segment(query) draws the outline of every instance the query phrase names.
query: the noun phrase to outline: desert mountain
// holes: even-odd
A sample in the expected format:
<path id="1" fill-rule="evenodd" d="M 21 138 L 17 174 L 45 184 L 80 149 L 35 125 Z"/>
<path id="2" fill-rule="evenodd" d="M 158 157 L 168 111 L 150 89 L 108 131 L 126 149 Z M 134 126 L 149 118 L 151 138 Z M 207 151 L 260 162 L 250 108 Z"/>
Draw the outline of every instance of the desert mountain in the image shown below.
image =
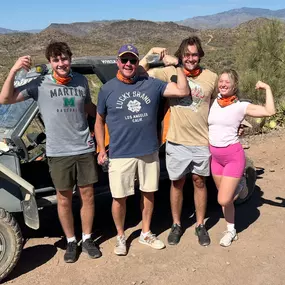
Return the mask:
<path id="1" fill-rule="evenodd" d="M 237 26 L 245 22 L 258 18 L 266 18 L 270 19 L 275 18 L 282 20 L 285 20 L 285 9 L 278 10 L 272 11 L 274 10 L 255 8 L 248 8 L 244 7 L 244 8 L 230 10 L 224 12 L 206 16 L 202 16 L 190 18 L 176 22 L 179 24 L 189 26 L 193 28 L 200 29 L 204 29 L 227 28 L 232 28 Z"/>

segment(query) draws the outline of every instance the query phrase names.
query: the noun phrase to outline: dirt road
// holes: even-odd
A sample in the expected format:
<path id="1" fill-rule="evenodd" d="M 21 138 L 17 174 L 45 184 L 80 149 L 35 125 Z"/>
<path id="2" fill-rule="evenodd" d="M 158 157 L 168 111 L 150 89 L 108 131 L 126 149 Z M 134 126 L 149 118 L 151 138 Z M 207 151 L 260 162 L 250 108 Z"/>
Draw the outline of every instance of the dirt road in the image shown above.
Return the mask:
<path id="1" fill-rule="evenodd" d="M 183 223 L 186 229 L 179 246 L 167 246 L 165 250 L 157 251 L 138 243 L 140 215 L 138 207 L 139 197 L 135 196 L 128 201 L 127 231 L 129 250 L 127 257 L 118 257 L 113 254 L 113 247 L 115 240 L 115 233 L 110 212 L 111 197 L 99 197 L 96 202 L 97 219 L 94 226 L 103 255 L 99 260 L 90 260 L 83 253 L 75 264 L 65 264 L 63 260 L 63 241 L 61 237 L 62 233 L 58 222 L 55 208 L 44 210 L 41 214 L 42 227 L 40 231 L 27 233 L 30 238 L 26 244 L 19 262 L 5 284 L 56 284 L 60 285 L 69 284 L 130 284 L 212 284 L 277 285 L 285 284 L 285 275 L 284 266 L 285 262 L 284 245 L 285 229 L 284 225 L 285 209 L 285 181 L 284 177 L 285 159 L 284 143 L 285 139 L 285 130 L 264 137 L 260 136 L 250 139 L 251 148 L 245 151 L 254 160 L 258 176 L 255 192 L 251 200 L 244 204 L 237 207 L 237 227 L 239 234 L 239 240 L 233 243 L 230 248 L 221 248 L 218 243 L 225 226 L 225 222 L 216 203 L 210 203 L 207 215 L 207 224 L 211 238 L 211 245 L 207 247 L 200 247 L 194 234 L 193 203 L 190 194 L 186 196 L 183 212 Z M 156 201 L 156 206 L 153 222 L 153 232 L 166 242 L 171 223 L 169 203 L 169 184 L 165 182 L 161 186 Z M 77 218 L 76 225 L 80 226 Z"/>

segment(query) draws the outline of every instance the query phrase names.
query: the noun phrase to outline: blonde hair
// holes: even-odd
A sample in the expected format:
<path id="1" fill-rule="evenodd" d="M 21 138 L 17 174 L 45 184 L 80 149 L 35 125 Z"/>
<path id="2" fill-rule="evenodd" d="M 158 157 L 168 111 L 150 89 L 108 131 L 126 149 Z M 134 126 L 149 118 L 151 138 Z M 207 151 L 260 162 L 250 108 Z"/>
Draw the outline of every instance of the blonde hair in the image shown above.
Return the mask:
<path id="1" fill-rule="evenodd" d="M 228 68 L 224 68 L 222 72 L 220 73 L 219 78 L 220 80 L 220 78 L 223 74 L 227 74 L 229 77 L 230 81 L 231 81 L 234 94 L 238 96 L 239 90 L 238 86 L 239 84 L 239 77 L 237 72 L 233 69 Z"/>

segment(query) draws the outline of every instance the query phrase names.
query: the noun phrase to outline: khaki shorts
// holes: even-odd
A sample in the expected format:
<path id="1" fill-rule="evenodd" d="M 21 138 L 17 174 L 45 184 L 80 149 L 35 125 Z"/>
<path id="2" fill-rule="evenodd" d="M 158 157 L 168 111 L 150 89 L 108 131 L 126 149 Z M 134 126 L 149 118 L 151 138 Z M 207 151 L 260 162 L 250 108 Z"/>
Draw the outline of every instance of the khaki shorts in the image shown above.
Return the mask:
<path id="1" fill-rule="evenodd" d="M 58 191 L 71 190 L 75 186 L 73 185 L 84 186 L 96 183 L 98 181 L 98 177 L 94 153 L 93 152 L 89 153 L 71 156 L 57 157 L 48 157 L 48 161 L 51 177 L 55 187 Z"/>
<path id="2" fill-rule="evenodd" d="M 129 196 L 134 194 L 134 185 L 136 174 L 137 174 L 139 182 L 139 187 L 141 191 L 146 192 L 154 192 L 158 190 L 160 167 L 159 161 L 158 152 L 148 155 L 135 158 L 120 158 L 110 159 L 109 168 L 109 180 L 111 192 L 113 198 L 121 198 Z"/>

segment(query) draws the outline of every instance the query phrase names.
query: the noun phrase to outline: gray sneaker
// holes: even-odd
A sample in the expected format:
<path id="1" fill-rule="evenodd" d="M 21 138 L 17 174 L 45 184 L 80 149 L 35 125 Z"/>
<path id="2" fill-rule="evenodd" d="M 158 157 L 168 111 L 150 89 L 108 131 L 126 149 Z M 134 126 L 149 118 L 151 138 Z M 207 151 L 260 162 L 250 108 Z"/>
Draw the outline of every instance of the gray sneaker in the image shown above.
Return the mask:
<path id="1" fill-rule="evenodd" d="M 211 241 L 208 233 L 206 229 L 205 225 L 201 224 L 196 227 L 195 228 L 195 233 L 198 237 L 198 241 L 200 245 L 204 246 L 208 246 L 209 245 Z"/>
<path id="2" fill-rule="evenodd" d="M 125 256 L 127 254 L 126 241 L 125 235 L 121 236 L 117 236 L 116 239 L 116 244 L 114 249 L 114 253 L 117 255 L 121 256 Z"/>

